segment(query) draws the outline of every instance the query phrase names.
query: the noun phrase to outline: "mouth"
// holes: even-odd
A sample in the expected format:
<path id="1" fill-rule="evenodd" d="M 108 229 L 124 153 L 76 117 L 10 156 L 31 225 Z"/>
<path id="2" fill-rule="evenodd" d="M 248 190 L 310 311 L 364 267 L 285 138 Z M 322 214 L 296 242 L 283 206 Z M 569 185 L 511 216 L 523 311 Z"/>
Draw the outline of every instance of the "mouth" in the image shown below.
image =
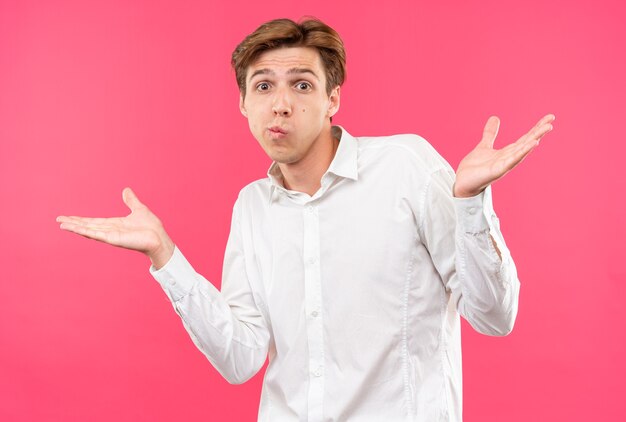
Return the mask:
<path id="1" fill-rule="evenodd" d="M 272 126 L 274 127 L 270 127 L 269 130 L 270 132 L 275 133 L 287 134 L 287 131 L 278 126 Z"/>
<path id="2" fill-rule="evenodd" d="M 273 126 L 268 129 L 270 136 L 274 139 L 280 139 L 286 136 L 288 132 L 284 129 L 278 126 Z"/>

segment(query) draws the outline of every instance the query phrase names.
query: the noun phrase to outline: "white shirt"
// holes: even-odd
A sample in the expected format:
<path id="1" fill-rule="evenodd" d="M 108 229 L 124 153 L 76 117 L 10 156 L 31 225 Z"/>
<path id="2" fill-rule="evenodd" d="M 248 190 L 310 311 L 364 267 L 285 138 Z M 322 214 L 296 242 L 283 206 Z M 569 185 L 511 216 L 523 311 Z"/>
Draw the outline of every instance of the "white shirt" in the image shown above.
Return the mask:
<path id="1" fill-rule="evenodd" d="M 267 177 L 243 188 L 234 206 L 230 236 L 226 248 L 221 292 L 195 271 L 177 248 L 166 266 L 152 272 L 174 305 L 194 343 L 230 383 L 241 383 L 253 376 L 270 356 L 264 379 L 258 421 L 461 421 L 462 397 L 461 345 L 459 313 L 478 331 L 490 335 L 505 335 L 512 329 L 517 310 L 519 287 L 515 267 L 499 230 L 499 224 L 492 208 L 489 189 L 474 198 L 459 199 L 452 196 L 454 172 L 425 140 L 415 135 L 355 138 L 339 127 L 332 127 L 340 142 L 334 159 L 321 180 L 321 188 L 312 196 L 283 188 L 279 166 L 272 164 Z M 490 238 L 490 233 L 502 255 L 500 260 Z"/>

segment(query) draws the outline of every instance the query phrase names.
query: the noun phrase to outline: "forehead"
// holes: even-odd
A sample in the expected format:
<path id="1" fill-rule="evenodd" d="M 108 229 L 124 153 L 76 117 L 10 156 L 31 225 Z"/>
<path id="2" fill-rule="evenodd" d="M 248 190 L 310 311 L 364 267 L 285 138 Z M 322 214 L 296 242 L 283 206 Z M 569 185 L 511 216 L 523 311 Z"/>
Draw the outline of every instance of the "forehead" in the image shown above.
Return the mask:
<path id="1" fill-rule="evenodd" d="M 307 69 L 313 71 L 320 80 L 324 77 L 323 67 L 319 53 L 316 49 L 309 47 L 285 47 L 269 50 L 264 52 L 247 68 L 247 79 L 257 70 L 266 70 L 271 71 L 277 74 L 286 73 L 290 70 L 295 69 Z"/>

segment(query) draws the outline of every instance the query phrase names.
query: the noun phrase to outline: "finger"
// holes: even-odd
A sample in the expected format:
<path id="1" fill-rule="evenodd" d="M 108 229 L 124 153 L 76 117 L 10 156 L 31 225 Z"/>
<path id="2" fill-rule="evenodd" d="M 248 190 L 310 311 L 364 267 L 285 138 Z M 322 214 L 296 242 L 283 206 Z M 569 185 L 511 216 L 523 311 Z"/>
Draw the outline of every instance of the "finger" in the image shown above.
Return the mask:
<path id="1" fill-rule="evenodd" d="M 55 220 L 56 222 L 61 223 L 71 221 L 69 220 L 73 217 L 65 216 L 57 216 Z"/>
<path id="2" fill-rule="evenodd" d="M 68 222 L 61 223 L 60 228 L 64 229 L 68 228 L 76 228 L 80 227 L 86 229 L 102 231 L 117 231 L 124 230 L 119 227 L 114 225 L 104 223 L 96 224 L 89 224 L 83 221 L 79 222 L 70 221 Z"/>
<path id="3" fill-rule="evenodd" d="M 487 147 L 492 148 L 499 129 L 500 121 L 497 116 L 491 116 L 488 120 L 484 128 L 483 132 L 483 136 L 480 142 L 482 145 Z"/>
<path id="4" fill-rule="evenodd" d="M 62 223 L 59 227 L 63 230 L 75 233 L 88 238 L 108 243 L 108 235 L 106 231 L 83 226 L 70 223 Z"/>
<path id="5" fill-rule="evenodd" d="M 84 217 L 72 216 L 60 216 L 58 217 L 57 217 L 56 221 L 60 223 L 69 223 L 80 224 L 84 222 L 86 222 L 90 220 L 93 220 L 93 218 Z"/>
<path id="6" fill-rule="evenodd" d="M 533 139 L 537 140 L 538 141 L 539 140 L 548 133 L 553 130 L 553 125 L 550 123 L 544 123 L 544 124 L 536 129 L 533 134 Z"/>
<path id="7" fill-rule="evenodd" d="M 67 216 L 60 216 L 55 220 L 60 223 L 70 223 L 80 225 L 92 225 L 96 226 L 103 225 L 113 225 L 118 224 L 120 219 L 118 217 L 112 218 L 93 218 L 89 217 Z"/>
<path id="8" fill-rule="evenodd" d="M 544 123 L 543 125 L 535 127 L 520 139 L 519 141 L 515 143 L 518 148 L 524 148 L 526 144 L 538 144 L 541 139 L 554 128 L 551 123 Z"/>
<path id="9" fill-rule="evenodd" d="M 538 140 L 533 142 L 527 142 L 516 146 L 505 151 L 501 151 L 503 154 L 502 159 L 505 164 L 506 171 L 509 171 L 516 166 L 525 159 L 528 154 L 538 146 Z"/>
<path id="10" fill-rule="evenodd" d="M 547 123 L 551 123 L 555 120 L 556 116 L 552 114 L 548 114 L 540 119 L 536 126 L 540 126 Z"/>
<path id="11" fill-rule="evenodd" d="M 133 211 L 143 205 L 139 200 L 138 198 L 132 190 L 131 188 L 127 187 L 123 190 L 122 194 L 124 203 L 128 206 L 131 211 Z"/>
<path id="12" fill-rule="evenodd" d="M 505 153 L 511 150 L 516 152 L 520 150 L 525 148 L 527 144 L 538 144 L 539 140 L 554 128 L 551 123 L 544 123 L 534 127 L 527 133 L 521 137 L 515 142 L 509 145 L 502 149 Z M 542 121 L 548 117 L 547 115 Z M 547 118 L 547 122 L 551 121 Z"/>
<path id="13" fill-rule="evenodd" d="M 548 114 L 540 119 L 534 127 L 529 131 L 527 135 L 529 135 L 529 134 L 534 137 L 545 129 L 545 128 L 547 124 L 551 131 L 552 127 L 551 123 L 555 120 L 555 116 L 552 114 Z M 539 138 L 545 134 L 547 132 L 539 134 Z"/>

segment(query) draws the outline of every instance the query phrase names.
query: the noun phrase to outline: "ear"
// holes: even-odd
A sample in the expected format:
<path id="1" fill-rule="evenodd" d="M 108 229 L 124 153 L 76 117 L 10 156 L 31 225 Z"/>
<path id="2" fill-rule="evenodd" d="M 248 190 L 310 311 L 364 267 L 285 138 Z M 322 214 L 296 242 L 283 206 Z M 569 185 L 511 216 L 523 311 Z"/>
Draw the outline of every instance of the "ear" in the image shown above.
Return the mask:
<path id="1" fill-rule="evenodd" d="M 338 111 L 340 106 L 340 86 L 336 86 L 331 92 L 329 96 L 329 105 L 327 113 L 327 117 L 331 117 L 335 115 Z"/>
<path id="2" fill-rule="evenodd" d="M 244 99 L 243 94 L 240 93 L 240 97 L 239 104 L 240 111 L 244 117 L 248 118 L 247 112 L 245 108 Z"/>

